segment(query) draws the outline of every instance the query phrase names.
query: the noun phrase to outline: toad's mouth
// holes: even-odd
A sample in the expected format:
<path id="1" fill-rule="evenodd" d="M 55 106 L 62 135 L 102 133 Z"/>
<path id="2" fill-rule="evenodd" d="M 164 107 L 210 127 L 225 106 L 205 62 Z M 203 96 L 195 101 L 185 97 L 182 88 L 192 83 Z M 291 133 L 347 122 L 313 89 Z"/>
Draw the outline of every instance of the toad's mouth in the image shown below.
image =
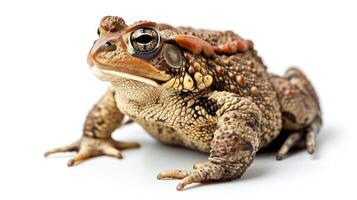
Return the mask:
<path id="1" fill-rule="evenodd" d="M 154 80 L 140 76 L 135 75 L 123 72 L 110 70 L 111 69 L 105 69 L 97 65 L 93 65 L 91 68 L 92 72 L 95 74 L 98 79 L 105 81 L 110 81 L 114 82 L 120 79 L 126 78 L 124 79 L 129 79 L 141 82 L 154 86 L 160 86 L 160 85 L 162 81 L 156 80 Z"/>
<path id="2" fill-rule="evenodd" d="M 123 78 L 137 81 L 145 83 L 154 86 L 158 86 L 165 82 L 171 78 L 171 76 L 160 71 L 150 64 L 145 62 L 139 61 L 139 62 L 134 58 L 130 58 L 134 60 L 129 60 L 130 56 L 127 57 L 127 62 L 123 61 L 115 63 L 115 62 L 108 64 L 104 64 L 97 61 L 90 55 L 88 59 L 88 63 L 90 67 L 93 72 L 100 80 L 113 82 Z M 132 62 L 136 60 L 138 62 Z"/>

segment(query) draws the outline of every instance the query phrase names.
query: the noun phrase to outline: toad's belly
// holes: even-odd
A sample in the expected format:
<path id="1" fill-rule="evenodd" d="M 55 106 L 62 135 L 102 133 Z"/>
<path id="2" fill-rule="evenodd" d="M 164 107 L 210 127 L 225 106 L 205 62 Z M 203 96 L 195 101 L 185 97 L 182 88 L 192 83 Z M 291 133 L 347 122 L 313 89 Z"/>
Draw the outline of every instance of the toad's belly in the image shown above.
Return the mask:
<path id="1" fill-rule="evenodd" d="M 210 149 L 210 145 L 213 138 L 213 130 L 215 130 L 215 125 L 208 126 L 199 128 L 193 128 L 190 130 L 178 130 L 174 128 L 157 123 L 144 120 L 140 119 L 132 119 L 136 122 L 142 126 L 151 136 L 160 141 L 166 144 L 175 145 L 181 146 L 200 151 L 209 153 Z"/>

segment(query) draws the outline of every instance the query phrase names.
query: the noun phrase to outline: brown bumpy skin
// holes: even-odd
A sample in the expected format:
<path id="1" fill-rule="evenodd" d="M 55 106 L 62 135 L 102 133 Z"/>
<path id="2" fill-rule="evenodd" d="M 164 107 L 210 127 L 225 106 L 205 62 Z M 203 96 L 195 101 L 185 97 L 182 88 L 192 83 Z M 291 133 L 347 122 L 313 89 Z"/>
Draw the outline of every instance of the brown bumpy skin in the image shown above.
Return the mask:
<path id="1" fill-rule="evenodd" d="M 119 17 L 108 16 L 103 19 L 99 29 L 100 37 L 93 46 L 88 56 L 88 62 L 95 75 L 100 79 L 111 83 L 111 88 L 89 113 L 85 125 L 83 138 L 68 147 L 53 150 L 48 153 L 77 150 L 78 154 L 69 162 L 69 166 L 90 157 L 103 154 L 121 157 L 119 149 L 138 147 L 137 143 L 124 143 L 111 140 L 111 134 L 120 124 L 125 115 L 140 125 L 151 135 L 163 143 L 182 146 L 192 149 L 209 153 L 208 162 L 195 164 L 191 170 L 167 170 L 160 173 L 157 179 L 182 179 L 176 189 L 181 190 L 187 185 L 195 182 L 220 181 L 229 180 L 241 177 L 252 162 L 259 149 L 267 147 L 280 135 L 286 137 L 277 155 L 278 160 L 282 159 L 292 147 L 303 144 L 311 154 L 315 149 L 315 138 L 322 123 L 321 113 L 316 92 L 304 74 L 296 68 L 290 68 L 284 76 L 277 76 L 269 73 L 255 49 L 252 41 L 244 39 L 229 30 L 223 32 L 172 26 L 142 21 L 129 26 Z"/>
<path id="2" fill-rule="evenodd" d="M 280 160 L 285 156 L 292 147 L 302 141 L 306 146 L 307 150 L 311 155 L 315 150 L 315 139 L 316 135 L 319 131 L 322 121 L 320 107 L 317 95 L 311 84 L 302 72 L 296 68 L 290 68 L 286 73 L 284 77 L 282 77 L 271 75 L 270 79 L 273 84 L 275 89 L 277 92 L 281 108 L 283 124 L 283 132 L 289 134 L 287 138 L 277 154 L 277 159 Z"/>
<path id="3" fill-rule="evenodd" d="M 258 126 L 262 119 L 260 110 L 250 99 L 238 96 L 234 94 L 225 92 L 216 92 L 211 95 L 211 100 L 221 106 L 223 106 L 217 112 L 217 116 L 218 120 L 217 127 L 213 134 L 214 135 L 211 141 L 211 149 L 209 158 L 207 163 L 195 165 L 193 170 L 186 171 L 178 170 L 170 170 L 161 172 L 158 176 L 159 179 L 170 178 L 178 178 L 183 179 L 176 189 L 182 190 L 185 185 L 195 182 L 198 182 L 210 180 L 228 180 L 240 177 L 251 163 L 259 147 L 259 139 L 258 137 L 260 129 Z"/>

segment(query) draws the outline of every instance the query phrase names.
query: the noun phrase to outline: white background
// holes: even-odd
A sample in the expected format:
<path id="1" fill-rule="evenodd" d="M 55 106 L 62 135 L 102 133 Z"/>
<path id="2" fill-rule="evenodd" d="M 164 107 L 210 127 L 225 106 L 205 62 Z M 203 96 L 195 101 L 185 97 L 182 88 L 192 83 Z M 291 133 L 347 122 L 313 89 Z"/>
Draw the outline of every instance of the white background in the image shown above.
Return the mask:
<path id="1" fill-rule="evenodd" d="M 140 1 L 56 1 L 17 1 L 13 0 L 0 3 L 0 141 L 0 199 L 123 199 L 137 197 L 163 199 L 196 197 L 204 199 L 217 197 L 233 199 L 279 199 L 356 198 L 356 111 L 357 49 L 356 5 L 346 1 L 298 1 L 294 2 L 280 1 L 185 1 L 181 0 L 156 2 L 152 0 Z M 254 40 L 256 48 L 272 72 L 281 74 L 291 65 L 296 65 L 303 69 L 313 82 L 321 99 L 324 119 L 324 126 L 318 138 L 316 155 L 312 156 L 303 151 L 295 153 L 280 162 L 275 161 L 275 154 L 259 154 L 242 179 L 226 183 L 191 186 L 181 193 L 175 190 L 178 181 L 157 181 L 156 174 L 165 169 L 190 169 L 193 163 L 207 160 L 207 155 L 183 149 L 165 146 L 153 140 L 138 125 L 131 125 L 114 133 L 115 139 L 138 141 L 143 146 L 139 149 L 125 151 L 123 160 L 106 157 L 95 158 L 72 168 L 67 168 L 66 163 L 73 154 L 61 154 L 45 159 L 42 154 L 50 148 L 65 145 L 79 138 L 86 113 L 106 89 L 107 84 L 96 79 L 87 67 L 86 55 L 97 36 L 96 30 L 100 20 L 104 15 L 118 15 L 124 18 L 129 24 L 143 19 L 166 23 L 221 30 L 232 29 L 243 37 Z"/>

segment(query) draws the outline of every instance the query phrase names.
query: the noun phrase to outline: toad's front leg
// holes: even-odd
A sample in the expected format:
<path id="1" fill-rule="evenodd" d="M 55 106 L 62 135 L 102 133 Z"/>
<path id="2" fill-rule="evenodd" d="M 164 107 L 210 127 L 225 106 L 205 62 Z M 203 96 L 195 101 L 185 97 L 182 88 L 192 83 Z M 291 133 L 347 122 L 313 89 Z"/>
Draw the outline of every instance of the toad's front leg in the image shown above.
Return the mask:
<path id="1" fill-rule="evenodd" d="M 134 148 L 138 148 L 140 144 L 133 142 L 124 142 L 116 141 L 112 139 L 111 135 L 114 130 L 119 127 L 125 115 L 121 113 L 117 107 L 114 96 L 114 92 L 110 89 L 105 94 L 89 112 L 84 126 L 82 138 L 67 146 L 53 149 L 45 153 L 45 156 L 55 153 L 62 152 L 76 151 L 78 152 L 73 158 L 68 161 L 68 166 L 72 166 L 90 158 L 101 155 L 105 155 L 112 156 L 118 158 L 123 158 L 120 150 Z"/>
<path id="2" fill-rule="evenodd" d="M 216 99 L 218 104 L 221 104 L 221 108 L 217 111 L 218 121 L 218 128 L 214 133 L 214 137 L 211 143 L 211 148 L 210 155 L 207 162 L 203 164 L 195 164 L 193 170 L 169 170 L 161 172 L 158 176 L 158 179 L 182 179 L 177 188 L 177 190 L 182 190 L 186 185 L 197 182 L 220 181 L 229 180 L 241 177 L 252 161 L 258 149 L 259 143 L 258 137 L 260 130 L 261 113 L 257 106 L 249 99 L 238 97 L 228 93 L 222 92 L 223 96 Z M 216 95 L 213 95 L 213 100 Z"/>

